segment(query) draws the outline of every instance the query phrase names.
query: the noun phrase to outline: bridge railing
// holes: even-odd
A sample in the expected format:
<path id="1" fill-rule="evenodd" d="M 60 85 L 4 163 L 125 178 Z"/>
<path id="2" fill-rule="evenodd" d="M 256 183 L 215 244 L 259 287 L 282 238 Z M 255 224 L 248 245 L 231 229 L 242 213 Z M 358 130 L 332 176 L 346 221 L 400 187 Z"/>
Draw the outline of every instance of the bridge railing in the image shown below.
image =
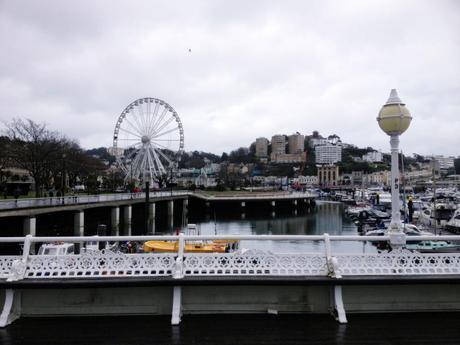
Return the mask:
<path id="1" fill-rule="evenodd" d="M 327 234 L 309 236 L 287 235 L 238 235 L 188 236 L 181 234 L 177 236 L 139 236 L 31 237 L 0 237 L 0 244 L 11 243 L 19 244 L 23 247 L 22 255 L 0 255 L 0 277 L 9 281 L 25 279 L 55 279 L 127 277 L 171 277 L 177 279 L 193 276 L 320 276 L 340 279 L 345 276 L 367 276 L 444 275 L 460 274 L 460 253 L 422 253 L 406 250 L 404 246 L 389 252 L 365 253 L 354 252 L 350 253 L 334 252 L 331 242 L 337 241 L 382 242 L 390 240 L 390 236 L 331 236 Z M 187 245 L 216 240 L 239 241 L 288 241 L 302 243 L 313 241 L 323 243 L 322 250 L 317 252 L 278 253 L 266 250 L 242 249 L 232 252 L 193 253 L 187 251 Z M 177 242 L 177 251 L 169 253 L 126 253 L 118 249 L 127 243 L 143 243 L 150 240 Z M 80 254 L 54 255 L 41 255 L 35 254 L 34 246 L 44 243 L 74 243 L 81 247 Z M 419 236 L 416 240 L 425 241 L 460 241 L 460 236 Z M 94 246 L 94 242 L 103 242 L 105 249 L 99 250 L 89 249 L 88 242 Z"/>
<path id="2" fill-rule="evenodd" d="M 68 205 L 89 204 L 93 203 L 139 199 L 145 198 L 145 193 L 141 192 L 142 193 L 118 193 L 108 194 L 86 195 L 81 194 L 59 197 L 27 198 L 14 199 L 0 200 L 0 210 L 43 207 L 52 207 Z M 162 191 L 158 192 L 150 192 L 150 198 L 188 195 L 191 193 L 187 191 Z"/>

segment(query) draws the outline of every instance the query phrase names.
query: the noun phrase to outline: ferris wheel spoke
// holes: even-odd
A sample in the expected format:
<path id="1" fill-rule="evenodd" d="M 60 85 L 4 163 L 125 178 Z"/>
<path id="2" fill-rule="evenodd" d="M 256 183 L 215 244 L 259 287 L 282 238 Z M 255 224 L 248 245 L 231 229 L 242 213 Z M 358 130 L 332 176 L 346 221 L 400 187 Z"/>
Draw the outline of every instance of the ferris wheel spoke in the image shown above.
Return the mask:
<path id="1" fill-rule="evenodd" d="M 141 142 L 138 140 L 140 139 L 128 138 L 119 138 L 119 140 L 128 141 L 137 141 L 139 145 Z"/>
<path id="2" fill-rule="evenodd" d="M 126 117 L 125 120 L 131 127 L 133 129 L 140 135 L 142 136 L 142 135 L 139 128 L 137 127 Z"/>
<path id="3" fill-rule="evenodd" d="M 147 126 L 147 133 L 151 132 L 150 131 L 151 123 L 151 105 L 150 101 L 147 101 L 146 104 L 146 108 Z"/>
<path id="4" fill-rule="evenodd" d="M 168 111 L 168 109 L 166 108 L 164 108 L 161 114 L 158 119 L 155 123 L 152 129 L 151 133 L 153 134 L 156 130 L 156 129 L 158 126 L 163 120 L 163 119 Z"/>
<path id="5" fill-rule="evenodd" d="M 137 106 L 137 111 L 139 115 L 139 118 L 143 126 L 143 135 L 145 135 L 147 133 L 148 129 L 147 121 L 145 117 L 143 105 L 143 103 L 140 103 L 138 107 Z"/>
<path id="6" fill-rule="evenodd" d="M 125 132 L 135 136 L 139 138 L 141 138 L 141 136 L 125 129 L 120 127 L 119 129 Z"/>
<path id="7" fill-rule="evenodd" d="M 154 145 L 155 146 L 157 146 L 167 150 L 171 151 L 171 149 L 165 146 L 155 142 Z"/>
<path id="8" fill-rule="evenodd" d="M 175 119 L 173 115 L 172 117 L 168 118 L 161 126 L 157 127 L 153 133 L 152 132 L 152 136 L 158 136 L 158 133 L 162 131 L 164 129 Z"/>
<path id="9" fill-rule="evenodd" d="M 151 148 L 150 148 L 147 150 L 149 159 L 151 162 L 151 164 L 149 166 L 150 173 L 153 168 L 153 171 L 154 175 L 157 175 L 157 172 L 161 174 L 161 173 L 158 168 L 157 170 L 157 165 L 153 156 L 152 158 Z"/>
<path id="10" fill-rule="evenodd" d="M 160 133 L 154 135 L 153 138 L 157 138 L 172 132 L 175 131 L 179 130 L 179 127 L 175 127 L 173 128 L 168 130 L 164 132 Z"/>
<path id="11" fill-rule="evenodd" d="M 152 150 L 153 155 L 155 160 L 157 164 L 158 170 L 160 174 L 166 174 L 166 170 L 161 162 L 161 161 L 156 153 L 156 151 L 154 150 Z"/>
<path id="12" fill-rule="evenodd" d="M 149 132 L 150 134 L 154 127 L 154 125 L 155 123 L 157 118 L 159 106 L 159 102 L 156 102 L 155 105 L 155 107 L 152 115 L 151 128 L 149 128 Z"/>
<path id="13" fill-rule="evenodd" d="M 161 141 L 176 142 L 181 140 L 179 139 L 159 139 L 155 138 L 151 140 L 152 142 Z"/>
<path id="14" fill-rule="evenodd" d="M 134 110 L 130 112 L 131 115 L 133 119 L 137 126 L 137 132 L 141 133 L 141 137 L 143 132 L 142 131 L 143 127 L 138 118 L 138 115 L 137 117 Z"/>
<path id="15" fill-rule="evenodd" d="M 169 165 L 172 165 L 172 162 L 169 157 L 167 157 L 163 152 L 162 154 L 161 150 L 157 150 L 153 148 L 153 149 L 156 153 L 160 155 L 167 161 Z"/>

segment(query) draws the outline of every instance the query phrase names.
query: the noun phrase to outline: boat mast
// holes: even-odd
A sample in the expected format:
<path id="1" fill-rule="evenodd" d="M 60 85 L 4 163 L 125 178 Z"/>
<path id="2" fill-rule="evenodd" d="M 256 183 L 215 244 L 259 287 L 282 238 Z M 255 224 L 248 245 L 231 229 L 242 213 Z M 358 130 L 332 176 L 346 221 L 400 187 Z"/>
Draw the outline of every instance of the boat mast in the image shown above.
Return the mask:
<path id="1" fill-rule="evenodd" d="M 434 154 L 432 157 L 432 168 L 433 166 L 432 173 L 432 177 L 433 197 L 433 205 L 434 223 L 434 234 L 437 235 L 437 219 L 436 200 L 436 165 L 434 157 Z"/>

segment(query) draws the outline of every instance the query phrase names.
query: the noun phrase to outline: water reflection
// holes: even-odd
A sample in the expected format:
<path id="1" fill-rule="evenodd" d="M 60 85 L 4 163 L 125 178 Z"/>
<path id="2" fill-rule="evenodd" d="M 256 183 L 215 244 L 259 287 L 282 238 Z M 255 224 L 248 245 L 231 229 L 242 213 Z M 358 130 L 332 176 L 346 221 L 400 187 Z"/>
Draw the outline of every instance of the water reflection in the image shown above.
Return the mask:
<path id="1" fill-rule="evenodd" d="M 334 235 L 357 235 L 357 227 L 345 217 L 343 206 L 339 203 L 326 203 L 318 202 L 316 211 L 304 214 L 295 215 L 290 212 L 286 214 L 278 213 L 275 218 L 246 213 L 244 217 L 234 215 L 231 219 L 228 215 L 222 214 L 209 215 L 189 220 L 197 224 L 202 234 L 221 234 L 262 235 L 266 234 L 273 235 L 320 235 L 327 233 Z M 242 241 L 241 246 L 245 248 L 269 250 L 275 252 L 312 252 L 325 251 L 322 241 L 311 242 L 275 241 Z M 332 247 L 335 252 L 371 252 L 375 251 L 374 247 L 358 242 L 333 242 Z"/>

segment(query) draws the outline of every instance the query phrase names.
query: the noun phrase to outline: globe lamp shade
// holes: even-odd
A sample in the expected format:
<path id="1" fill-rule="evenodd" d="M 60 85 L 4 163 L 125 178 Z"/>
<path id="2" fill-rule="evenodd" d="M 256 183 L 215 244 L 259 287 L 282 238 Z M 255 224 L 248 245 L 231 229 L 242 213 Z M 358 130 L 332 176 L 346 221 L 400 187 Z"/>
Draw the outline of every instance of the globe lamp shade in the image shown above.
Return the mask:
<path id="1" fill-rule="evenodd" d="M 392 89 L 388 100 L 383 106 L 378 115 L 377 120 L 380 127 L 386 134 L 391 135 L 399 135 L 406 131 L 408 128 L 412 119 L 409 111 L 399 97 L 396 90 Z"/>

